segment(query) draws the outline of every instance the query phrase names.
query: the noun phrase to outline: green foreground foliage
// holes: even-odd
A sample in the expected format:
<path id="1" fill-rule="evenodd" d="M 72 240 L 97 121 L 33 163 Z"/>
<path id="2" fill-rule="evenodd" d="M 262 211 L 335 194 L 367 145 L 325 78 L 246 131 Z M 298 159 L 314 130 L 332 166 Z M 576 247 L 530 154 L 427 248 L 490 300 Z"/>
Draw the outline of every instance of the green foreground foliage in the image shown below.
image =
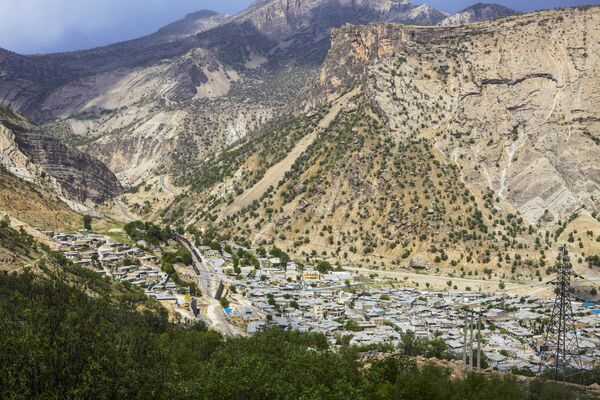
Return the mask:
<path id="1" fill-rule="evenodd" d="M 484 400 L 585 399 L 582 395 L 542 382 L 526 385 L 518 383 L 511 377 L 488 377 L 472 374 L 461 380 L 452 379 L 449 371 L 431 364 L 418 369 L 413 359 L 403 356 L 365 363 L 360 361 L 361 349 L 346 346 L 338 351 L 332 351 L 323 335 L 270 330 L 250 338 L 226 339 L 201 324 L 185 326 L 170 324 L 165 311 L 127 293 L 117 296 L 103 283 L 91 276 L 80 275 L 75 285 L 59 273 L 41 275 L 25 272 L 17 275 L 0 274 L 0 399 L 271 399 L 412 399 L 479 399 Z"/>

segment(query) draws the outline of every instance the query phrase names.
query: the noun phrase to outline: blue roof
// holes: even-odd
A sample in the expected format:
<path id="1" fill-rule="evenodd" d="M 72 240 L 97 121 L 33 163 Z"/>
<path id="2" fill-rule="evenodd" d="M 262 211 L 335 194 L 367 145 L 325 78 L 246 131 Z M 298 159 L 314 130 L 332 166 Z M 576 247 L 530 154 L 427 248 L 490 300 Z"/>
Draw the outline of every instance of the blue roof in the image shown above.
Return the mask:
<path id="1" fill-rule="evenodd" d="M 227 315 L 231 314 L 232 310 L 231 308 L 224 308 L 224 312 L 225 311 Z"/>

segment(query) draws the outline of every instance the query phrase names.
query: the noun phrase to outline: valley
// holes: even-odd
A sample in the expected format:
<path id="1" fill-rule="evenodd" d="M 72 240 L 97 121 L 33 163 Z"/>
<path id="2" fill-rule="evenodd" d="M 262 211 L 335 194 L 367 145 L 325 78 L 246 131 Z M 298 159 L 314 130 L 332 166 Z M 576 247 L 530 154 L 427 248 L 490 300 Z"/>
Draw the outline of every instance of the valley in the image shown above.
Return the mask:
<path id="1" fill-rule="evenodd" d="M 82 350 L 87 340 L 74 340 L 78 359 L 97 353 L 105 379 L 126 386 L 87 385 L 89 361 L 78 363 L 77 384 L 55 371 L 70 370 L 54 359 L 51 378 L 32 368 L 29 375 L 45 381 L 56 398 L 77 398 L 78 383 L 91 398 L 237 398 L 297 398 L 263 383 L 254 394 L 240 369 L 279 374 L 293 362 L 280 353 L 272 365 L 247 349 L 249 343 L 279 351 L 263 341 L 273 337 L 305 363 L 343 363 L 339 390 L 330 392 L 331 380 L 301 398 L 336 398 L 347 389 L 347 398 L 391 399 L 408 379 L 389 381 L 384 369 L 414 374 L 446 374 L 453 392 L 425 398 L 466 398 L 457 386 L 472 379 L 507 384 L 516 399 L 543 399 L 536 386 L 569 379 L 548 375 L 544 346 L 551 324 L 560 274 L 569 269 L 569 305 L 578 334 L 581 363 L 565 366 L 586 372 L 581 381 L 570 380 L 580 400 L 597 396 L 600 318 L 600 108 L 600 6 L 584 6 L 523 13 L 500 5 L 479 3 L 452 14 L 406 0 L 258 0 L 234 15 L 199 10 L 145 37 L 93 49 L 56 54 L 22 55 L 0 48 L 0 329 L 7 329 L 6 348 L 28 329 L 49 329 L 53 335 L 31 345 L 64 347 L 53 338 L 70 336 L 68 325 L 104 348 Z M 36 385 L 0 374 L 0 398 L 4 382 L 27 398 L 37 398 Z M 479 350 L 468 348 L 466 312 L 478 317 Z M 133 395 L 123 381 L 107 372 L 108 359 L 141 391 Z M 30 367 L 16 352 L 0 353 L 0 361 Z M 210 382 L 234 377 L 244 381 L 228 390 Z M 56 304 L 58 311 L 38 320 L 26 316 L 28 308 L 40 314 Z M 472 365 L 476 353 L 485 360 L 483 369 Z M 81 325 L 67 319 L 77 314 Z M 89 333 L 99 324 L 99 336 Z"/>

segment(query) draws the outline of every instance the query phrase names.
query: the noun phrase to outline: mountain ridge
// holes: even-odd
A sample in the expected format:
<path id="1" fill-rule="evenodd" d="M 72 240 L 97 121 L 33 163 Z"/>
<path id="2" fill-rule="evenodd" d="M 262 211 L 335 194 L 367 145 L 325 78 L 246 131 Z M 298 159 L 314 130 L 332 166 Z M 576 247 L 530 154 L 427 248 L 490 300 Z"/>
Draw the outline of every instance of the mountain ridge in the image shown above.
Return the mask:
<path id="1" fill-rule="evenodd" d="M 501 5 L 479 2 L 454 14 L 450 15 L 439 23 L 440 25 L 444 26 L 478 22 L 521 14 L 521 12 L 517 11 Z"/>
<path id="2" fill-rule="evenodd" d="M 293 97 L 316 72 L 328 49 L 330 28 L 348 23 L 367 23 L 388 18 L 383 13 L 390 11 L 407 11 L 414 7 L 407 2 L 362 0 L 356 3 L 345 0 L 330 0 L 326 2 L 304 1 L 291 3 L 278 0 L 254 4 L 237 16 L 225 17 L 217 15 L 218 21 L 213 28 L 169 42 L 155 42 L 150 38 L 74 53 L 28 57 L 11 54 L 10 60 L 0 64 L 0 96 L 3 104 L 22 112 L 36 122 L 49 125 L 47 131 L 59 133 L 60 138 L 77 144 L 91 142 L 95 145 L 82 147 L 106 163 L 125 185 L 134 185 L 163 169 L 172 170 L 180 158 L 194 161 L 224 147 L 260 128 L 268 121 L 280 116 Z M 407 15 L 395 13 L 393 19 L 404 19 Z M 209 135 L 202 126 L 211 126 Z M 185 25 L 185 18 L 174 25 Z M 37 76 L 45 76 L 41 85 Z"/>
<path id="3" fill-rule="evenodd" d="M 339 29 L 346 22 L 363 23 L 402 19 L 412 12 L 416 12 L 417 23 L 421 15 L 436 11 L 425 5 L 416 6 L 407 1 L 331 0 L 326 2 L 273 0 L 255 3 L 239 14 L 227 17 L 211 13 L 191 14 L 177 22 L 217 18 L 216 27 L 172 41 L 134 48 L 128 43 L 69 54 L 27 57 L 7 52 L 0 56 L 0 96 L 3 105 L 10 105 L 43 124 L 46 131 L 97 157 L 111 169 L 125 186 L 134 186 L 158 174 L 176 175 L 205 158 L 260 130 L 293 109 L 296 95 L 318 76 L 321 63 L 328 51 L 330 42 L 329 29 Z M 443 15 L 428 16 L 439 22 Z"/>
<path id="4" fill-rule="evenodd" d="M 35 183 L 55 193 L 59 196 L 82 203 L 88 201 L 99 203 L 109 200 L 121 194 L 122 188 L 113 173 L 96 159 L 74 148 L 67 146 L 50 136 L 38 127 L 32 124 L 22 116 L 0 108 L 0 161 L 2 166 L 12 173 L 19 177 Z"/>

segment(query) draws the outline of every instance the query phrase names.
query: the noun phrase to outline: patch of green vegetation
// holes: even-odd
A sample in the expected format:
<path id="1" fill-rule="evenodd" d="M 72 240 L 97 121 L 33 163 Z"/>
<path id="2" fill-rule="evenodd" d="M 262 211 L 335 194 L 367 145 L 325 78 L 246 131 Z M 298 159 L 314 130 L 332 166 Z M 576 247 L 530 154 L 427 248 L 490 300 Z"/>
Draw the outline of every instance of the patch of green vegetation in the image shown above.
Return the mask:
<path id="1" fill-rule="evenodd" d="M 134 245 L 134 243 L 130 237 L 124 232 L 112 232 L 108 231 L 102 233 L 108 236 L 114 241 L 125 245 L 132 246 Z"/>
<path id="2" fill-rule="evenodd" d="M 192 264 L 193 261 L 191 252 L 183 247 L 179 247 L 176 251 L 172 252 L 164 252 L 161 259 L 163 263 L 168 263 L 173 264 L 180 263 L 188 266 Z"/>
<path id="3" fill-rule="evenodd" d="M 369 360 L 369 369 L 359 360 L 366 351 L 391 351 L 390 345 L 361 348 L 346 346 L 332 352 L 324 335 L 299 333 L 272 329 L 249 338 L 234 338 L 226 340 L 200 323 L 189 325 L 172 325 L 163 309 L 139 308 L 136 302 L 140 299 L 135 292 L 128 292 L 115 302 L 109 296 L 99 295 L 93 296 L 58 275 L 38 276 L 31 273 L 0 275 L 0 359 L 0 398 L 7 399 L 172 399 L 176 400 L 209 399 L 365 399 L 369 400 L 406 399 L 496 399 L 503 400 L 587 399 L 586 395 L 577 393 L 568 388 L 537 380 L 529 384 L 518 383 L 514 377 L 470 374 L 463 378 L 453 378 L 450 370 L 429 363 L 419 367 L 414 358 L 404 355 L 415 353 L 415 346 L 405 345 L 400 355 Z"/>
<path id="4" fill-rule="evenodd" d="M 124 226 L 124 229 L 128 236 L 135 242 L 137 242 L 141 240 L 153 245 L 157 245 L 168 242 L 173 237 L 173 233 L 169 227 L 162 228 L 150 222 L 135 221 L 129 223 Z"/>
<path id="5" fill-rule="evenodd" d="M 10 220 L 8 216 L 6 216 L 0 220 L 0 246 L 16 256 L 21 257 L 32 258 L 38 246 L 33 237 L 28 234 L 21 227 L 18 231 L 10 227 Z"/>

